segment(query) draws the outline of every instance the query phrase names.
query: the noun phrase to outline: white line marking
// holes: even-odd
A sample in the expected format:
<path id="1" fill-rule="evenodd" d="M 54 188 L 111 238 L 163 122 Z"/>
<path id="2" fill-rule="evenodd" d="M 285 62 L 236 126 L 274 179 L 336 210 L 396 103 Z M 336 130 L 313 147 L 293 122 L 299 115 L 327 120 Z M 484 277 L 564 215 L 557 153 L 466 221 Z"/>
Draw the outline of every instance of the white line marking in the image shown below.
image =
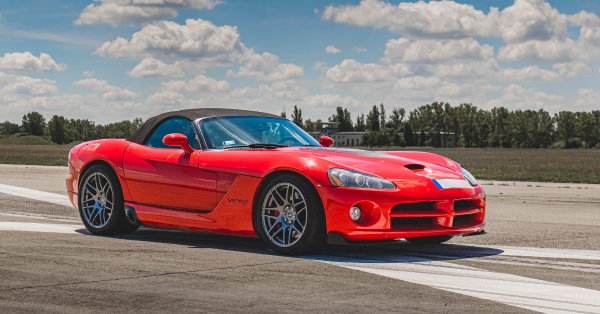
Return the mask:
<path id="1" fill-rule="evenodd" d="M 501 255 L 513 256 L 528 257 L 554 258 L 567 259 L 592 260 L 600 260 L 600 251 L 594 250 L 574 250 L 568 249 L 546 248 L 524 247 L 499 246 L 481 245 L 475 245 L 473 246 L 502 250 Z"/>
<path id="2" fill-rule="evenodd" d="M 3 193 L 26 198 L 42 201 L 54 204 L 72 207 L 72 205 L 68 197 L 64 195 L 36 190 L 25 188 L 2 184 L 0 184 L 0 193 Z"/>
<path id="3" fill-rule="evenodd" d="M 337 257 L 321 256 L 312 259 L 334 265 L 440 289 L 447 291 L 498 302 L 534 311 L 558 313 L 565 312 L 596 313 L 600 312 L 600 291 L 571 286 L 509 274 L 500 273 L 444 262 L 409 256 L 387 256 L 381 259 L 375 258 Z"/>
<path id="4" fill-rule="evenodd" d="M 46 220 L 64 222 L 76 222 L 74 223 L 80 222 L 80 219 L 74 217 L 64 216 L 60 216 L 40 214 L 32 213 L 20 212 L 0 211 L 0 216 L 4 216 L 11 217 L 31 219 L 42 220 Z"/>
<path id="5" fill-rule="evenodd" d="M 451 244 L 437 247 L 433 252 L 431 248 L 420 249 L 418 248 L 411 248 L 407 247 L 407 252 L 416 254 L 423 253 L 429 255 L 442 255 L 468 257 L 476 257 L 488 255 L 492 256 L 500 255 L 509 256 L 543 258 L 566 259 L 593 260 L 600 260 L 600 251 L 596 250 L 577 250 L 569 249 L 547 248 L 524 247 L 502 246 L 483 245 L 473 244 Z M 398 249 L 398 246 L 393 249 Z"/>
<path id="6" fill-rule="evenodd" d="M 83 225 L 65 224 L 52 224 L 34 223 L 12 222 L 0 222 L 0 231 L 16 231 L 37 232 L 52 233 L 75 234 L 88 234 L 87 230 L 85 229 Z"/>

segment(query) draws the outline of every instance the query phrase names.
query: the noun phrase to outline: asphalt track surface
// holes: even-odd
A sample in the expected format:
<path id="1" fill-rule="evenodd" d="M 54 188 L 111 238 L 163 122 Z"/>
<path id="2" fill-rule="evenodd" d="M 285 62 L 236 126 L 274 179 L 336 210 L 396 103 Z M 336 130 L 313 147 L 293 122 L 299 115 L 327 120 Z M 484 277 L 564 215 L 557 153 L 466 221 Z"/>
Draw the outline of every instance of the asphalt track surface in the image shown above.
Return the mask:
<path id="1" fill-rule="evenodd" d="M 600 313 L 600 185 L 490 182 L 483 185 L 488 195 L 488 235 L 456 238 L 447 244 L 435 246 L 413 246 L 403 241 L 381 244 L 341 246 L 329 246 L 317 255 L 297 257 L 278 257 L 257 239 L 141 228 L 131 235 L 119 237 L 100 237 L 87 234 L 73 208 L 67 206 L 64 188 L 66 168 L 56 167 L 0 165 L 0 313 L 25 312 L 300 312 L 413 312 L 420 313 L 471 312 L 508 313 L 538 311 L 543 312 Z"/>

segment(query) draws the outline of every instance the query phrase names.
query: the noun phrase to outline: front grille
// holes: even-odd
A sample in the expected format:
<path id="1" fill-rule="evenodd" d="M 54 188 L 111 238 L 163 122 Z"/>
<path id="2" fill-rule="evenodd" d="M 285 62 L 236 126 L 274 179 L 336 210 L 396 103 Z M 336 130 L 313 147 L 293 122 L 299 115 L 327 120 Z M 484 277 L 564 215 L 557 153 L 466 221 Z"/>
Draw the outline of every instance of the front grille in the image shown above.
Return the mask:
<path id="1" fill-rule="evenodd" d="M 435 206 L 437 202 L 419 202 L 417 203 L 411 203 L 399 204 L 393 207 L 392 209 L 392 213 L 398 213 L 416 211 L 423 212 L 434 211 L 436 210 Z"/>
<path id="2" fill-rule="evenodd" d="M 476 218 L 476 215 L 464 215 L 460 216 L 455 216 L 453 222 L 453 226 L 456 227 L 466 227 L 477 224 L 478 222 Z"/>
<path id="3" fill-rule="evenodd" d="M 463 200 L 455 200 L 454 203 L 454 211 L 457 212 L 475 209 L 479 209 L 480 207 L 479 201 L 474 199 L 467 199 Z"/>
<path id="4" fill-rule="evenodd" d="M 436 201 L 406 203 L 398 204 L 393 207 L 390 214 L 392 229 L 396 231 L 406 231 L 445 230 L 452 228 L 461 228 L 473 226 L 481 223 L 483 207 L 484 203 L 483 199 L 475 198 L 473 199 L 464 199 L 434 202 Z"/>

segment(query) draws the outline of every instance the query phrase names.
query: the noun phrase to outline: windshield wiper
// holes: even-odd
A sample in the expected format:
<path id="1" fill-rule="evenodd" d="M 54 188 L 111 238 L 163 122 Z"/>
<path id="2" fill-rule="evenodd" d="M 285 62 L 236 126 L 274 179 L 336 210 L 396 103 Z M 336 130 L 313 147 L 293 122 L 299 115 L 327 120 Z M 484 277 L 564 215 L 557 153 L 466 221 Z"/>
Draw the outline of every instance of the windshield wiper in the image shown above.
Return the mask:
<path id="1" fill-rule="evenodd" d="M 229 146 L 223 147 L 223 149 L 240 148 L 260 148 L 271 149 L 285 147 L 289 147 L 289 145 L 274 144 L 264 143 L 251 143 L 253 144 L 241 145 Z"/>

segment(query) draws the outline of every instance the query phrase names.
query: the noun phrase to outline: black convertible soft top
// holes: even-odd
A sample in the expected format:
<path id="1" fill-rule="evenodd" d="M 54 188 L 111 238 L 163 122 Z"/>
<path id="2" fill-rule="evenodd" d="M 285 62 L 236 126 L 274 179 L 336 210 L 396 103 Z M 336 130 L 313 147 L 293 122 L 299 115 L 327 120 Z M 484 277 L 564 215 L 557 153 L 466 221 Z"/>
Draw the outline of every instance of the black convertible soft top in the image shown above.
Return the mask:
<path id="1" fill-rule="evenodd" d="M 192 121 L 200 118 L 226 116 L 255 116 L 276 117 L 280 116 L 261 112 L 235 109 L 213 108 L 199 108 L 195 109 L 188 109 L 177 111 L 168 112 L 149 118 L 135 133 L 130 136 L 127 140 L 134 143 L 143 144 L 147 138 L 161 122 L 169 118 L 180 117 L 186 118 Z"/>

